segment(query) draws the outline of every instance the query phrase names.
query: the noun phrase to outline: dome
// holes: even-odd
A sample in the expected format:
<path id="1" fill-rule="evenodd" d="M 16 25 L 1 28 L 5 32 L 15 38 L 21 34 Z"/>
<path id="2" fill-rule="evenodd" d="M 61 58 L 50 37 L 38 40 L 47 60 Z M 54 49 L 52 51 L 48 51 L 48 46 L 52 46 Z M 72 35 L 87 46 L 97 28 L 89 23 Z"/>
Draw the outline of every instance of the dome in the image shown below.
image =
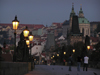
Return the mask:
<path id="1" fill-rule="evenodd" d="M 83 17 L 84 18 L 78 18 L 79 24 L 83 23 L 81 24 L 85 23 L 83 24 L 89 24 L 90 23 L 87 19 Z"/>

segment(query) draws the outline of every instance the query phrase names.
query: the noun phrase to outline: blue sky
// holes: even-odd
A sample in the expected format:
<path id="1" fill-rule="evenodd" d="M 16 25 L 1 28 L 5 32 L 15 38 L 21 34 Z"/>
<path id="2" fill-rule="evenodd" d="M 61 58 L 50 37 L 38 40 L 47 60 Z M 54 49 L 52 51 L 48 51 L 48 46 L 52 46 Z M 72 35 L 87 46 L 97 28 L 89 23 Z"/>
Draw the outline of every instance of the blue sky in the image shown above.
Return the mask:
<path id="1" fill-rule="evenodd" d="M 75 13 L 79 12 L 80 8 L 80 4 L 82 4 L 82 8 L 84 15 L 90 22 L 93 21 L 100 21 L 100 0 L 0 0 L 0 23 L 12 23 L 13 18 L 14 20 L 15 15 L 17 15 L 18 19 L 20 22 L 20 24 L 42 24 L 50 26 L 53 22 L 59 22 L 61 23 L 65 21 L 65 20 L 69 20 L 69 16 L 72 8 L 72 3 L 74 3 L 74 9 Z"/>

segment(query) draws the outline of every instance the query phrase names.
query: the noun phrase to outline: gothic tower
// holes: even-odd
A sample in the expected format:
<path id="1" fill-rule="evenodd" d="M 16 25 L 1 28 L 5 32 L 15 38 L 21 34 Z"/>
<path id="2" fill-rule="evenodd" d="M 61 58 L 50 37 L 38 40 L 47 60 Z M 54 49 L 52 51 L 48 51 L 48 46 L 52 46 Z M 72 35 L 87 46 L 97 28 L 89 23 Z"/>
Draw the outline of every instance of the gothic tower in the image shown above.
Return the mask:
<path id="1" fill-rule="evenodd" d="M 79 34 L 80 33 L 78 20 L 78 16 L 74 15 L 72 19 L 72 28 L 71 33 L 74 34 Z"/>
<path id="2" fill-rule="evenodd" d="M 72 3 L 72 10 L 70 14 L 69 23 L 70 21 L 69 25 L 70 24 L 69 28 L 69 32 L 71 32 L 72 24 L 72 18 L 75 14 L 74 9 L 74 3 Z"/>
<path id="3" fill-rule="evenodd" d="M 81 41 L 82 42 L 83 41 L 83 37 L 82 33 L 80 33 L 79 27 L 78 16 L 77 15 L 73 15 L 72 19 L 72 23 L 71 32 L 69 33 L 68 40 L 68 44 L 74 45 L 73 44 L 78 42 Z"/>

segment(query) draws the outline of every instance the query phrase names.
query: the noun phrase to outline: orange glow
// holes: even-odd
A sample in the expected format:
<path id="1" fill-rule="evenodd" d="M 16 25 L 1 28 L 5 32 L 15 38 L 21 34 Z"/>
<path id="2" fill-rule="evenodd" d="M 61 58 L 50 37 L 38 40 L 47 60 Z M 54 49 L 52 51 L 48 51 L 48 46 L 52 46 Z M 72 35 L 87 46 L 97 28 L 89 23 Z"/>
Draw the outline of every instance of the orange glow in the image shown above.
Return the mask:
<path id="1" fill-rule="evenodd" d="M 30 43 L 30 41 L 28 40 L 26 40 L 26 44 L 29 45 Z"/>
<path id="2" fill-rule="evenodd" d="M 75 51 L 75 49 L 73 49 L 73 54 Z"/>
<path id="3" fill-rule="evenodd" d="M 16 30 L 17 30 L 19 23 L 20 22 L 14 21 L 12 22 L 13 26 L 13 29 Z"/>
<path id="4" fill-rule="evenodd" d="M 65 56 L 66 52 L 64 52 L 64 54 Z"/>
<path id="5" fill-rule="evenodd" d="M 56 55 L 59 56 L 59 54 Z"/>
<path id="6" fill-rule="evenodd" d="M 88 51 L 90 48 L 90 46 L 87 46 Z"/>
<path id="7" fill-rule="evenodd" d="M 29 41 L 33 41 L 33 37 L 35 36 L 30 35 L 29 37 Z"/>
<path id="8" fill-rule="evenodd" d="M 23 32 L 24 36 L 24 37 L 28 37 L 29 32 L 30 31 L 25 29 Z"/>

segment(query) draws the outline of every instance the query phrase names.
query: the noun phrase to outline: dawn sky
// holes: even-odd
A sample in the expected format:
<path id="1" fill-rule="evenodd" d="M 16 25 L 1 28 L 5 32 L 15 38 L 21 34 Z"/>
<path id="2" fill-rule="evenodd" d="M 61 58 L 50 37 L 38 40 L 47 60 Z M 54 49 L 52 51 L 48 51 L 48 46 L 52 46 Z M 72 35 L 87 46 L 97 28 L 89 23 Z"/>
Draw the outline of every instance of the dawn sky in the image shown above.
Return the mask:
<path id="1" fill-rule="evenodd" d="M 65 20 L 69 20 L 70 13 L 72 8 L 72 3 L 74 3 L 74 10 L 76 14 L 79 12 L 80 8 L 80 4 L 82 4 L 82 8 L 85 18 L 87 18 L 90 22 L 93 21 L 100 21 L 100 0 L 0 0 L 0 23 L 12 23 L 12 19 L 13 21 L 16 14 L 17 16 L 17 17 L 20 22 L 20 24 L 42 24 L 50 26 L 53 22 L 56 22 L 61 23 L 65 21 Z"/>

